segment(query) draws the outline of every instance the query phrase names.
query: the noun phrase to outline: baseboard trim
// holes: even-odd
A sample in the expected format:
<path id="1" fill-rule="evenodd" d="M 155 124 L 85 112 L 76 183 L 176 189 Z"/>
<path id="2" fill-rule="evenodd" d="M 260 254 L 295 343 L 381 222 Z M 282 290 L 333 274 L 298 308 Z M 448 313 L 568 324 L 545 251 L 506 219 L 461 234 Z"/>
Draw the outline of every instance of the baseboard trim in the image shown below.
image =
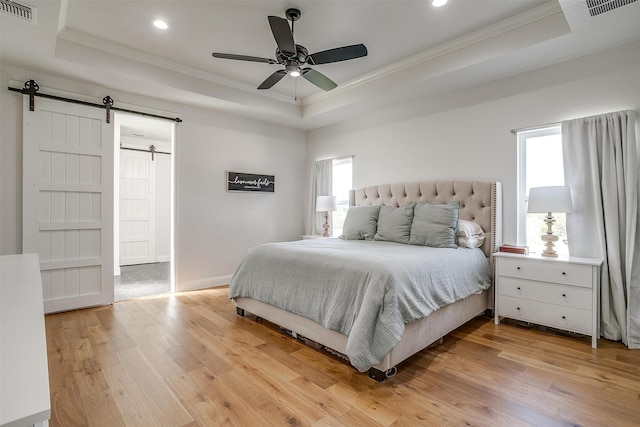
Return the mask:
<path id="1" fill-rule="evenodd" d="M 170 259 L 170 255 L 165 255 L 161 256 L 157 256 L 156 258 L 156 262 L 160 263 L 161 262 L 170 262 L 171 258 Z"/>
<path id="2" fill-rule="evenodd" d="M 203 289 L 222 286 L 228 284 L 232 276 L 233 275 L 224 275 L 226 276 L 221 276 L 184 282 L 180 282 L 176 283 L 176 287 L 175 291 L 180 292 Z"/>

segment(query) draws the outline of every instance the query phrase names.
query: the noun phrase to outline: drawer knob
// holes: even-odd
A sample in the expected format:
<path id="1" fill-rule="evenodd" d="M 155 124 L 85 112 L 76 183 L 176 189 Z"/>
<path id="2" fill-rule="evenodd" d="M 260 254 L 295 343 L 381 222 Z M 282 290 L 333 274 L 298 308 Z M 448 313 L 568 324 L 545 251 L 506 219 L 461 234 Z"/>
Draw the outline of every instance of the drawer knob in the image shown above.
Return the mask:
<path id="1" fill-rule="evenodd" d="M 522 269 L 518 266 L 517 269 L 518 270 Z"/>
<path id="2" fill-rule="evenodd" d="M 562 272 L 562 275 L 565 276 L 566 276 L 566 272 Z"/>
<path id="3" fill-rule="evenodd" d="M 517 287 L 517 290 L 521 290 L 521 288 L 519 287 Z"/>
<path id="4" fill-rule="evenodd" d="M 518 312 L 520 309 L 520 307 L 517 307 Z"/>
<path id="5" fill-rule="evenodd" d="M 563 314 L 562 319 L 566 320 L 566 315 L 565 317 Z"/>
<path id="6" fill-rule="evenodd" d="M 565 295 L 563 292 L 562 297 L 566 298 L 566 293 Z"/>

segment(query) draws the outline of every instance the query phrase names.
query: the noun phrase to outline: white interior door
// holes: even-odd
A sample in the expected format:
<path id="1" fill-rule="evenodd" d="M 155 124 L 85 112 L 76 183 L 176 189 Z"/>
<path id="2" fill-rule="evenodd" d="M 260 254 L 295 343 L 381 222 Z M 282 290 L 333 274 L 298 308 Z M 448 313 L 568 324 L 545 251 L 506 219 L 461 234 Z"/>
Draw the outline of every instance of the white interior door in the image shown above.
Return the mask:
<path id="1" fill-rule="evenodd" d="M 114 125 L 106 123 L 105 110 L 42 98 L 35 99 L 35 111 L 29 111 L 29 99 L 24 95 L 23 104 L 23 253 L 39 253 L 42 278 L 45 313 L 113 303 L 113 157 Z"/>
<path id="2" fill-rule="evenodd" d="M 156 214 L 156 161 L 152 161 L 151 153 L 120 149 L 120 266 L 156 262 L 156 228 L 155 224 Z"/>

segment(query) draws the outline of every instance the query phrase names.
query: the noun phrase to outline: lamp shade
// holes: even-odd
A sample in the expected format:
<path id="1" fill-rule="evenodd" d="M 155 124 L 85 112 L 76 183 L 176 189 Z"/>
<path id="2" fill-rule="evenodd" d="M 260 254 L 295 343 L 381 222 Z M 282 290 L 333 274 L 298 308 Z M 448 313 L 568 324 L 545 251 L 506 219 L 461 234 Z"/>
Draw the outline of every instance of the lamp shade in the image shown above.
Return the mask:
<path id="1" fill-rule="evenodd" d="M 550 212 L 561 213 L 568 213 L 573 212 L 570 188 L 567 186 L 551 186 L 547 187 L 537 187 L 529 189 L 528 208 L 527 213 L 546 213 Z"/>
<path id="2" fill-rule="evenodd" d="M 318 212 L 333 211 L 337 210 L 337 202 L 335 196 L 318 196 L 316 202 L 316 211 Z"/>

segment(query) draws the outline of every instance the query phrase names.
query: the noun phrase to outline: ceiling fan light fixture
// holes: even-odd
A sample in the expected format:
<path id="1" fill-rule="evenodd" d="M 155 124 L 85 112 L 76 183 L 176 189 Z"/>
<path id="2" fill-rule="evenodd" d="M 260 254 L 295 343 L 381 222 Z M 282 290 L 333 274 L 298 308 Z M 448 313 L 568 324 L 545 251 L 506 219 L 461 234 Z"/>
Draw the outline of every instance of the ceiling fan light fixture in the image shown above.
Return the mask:
<path id="1" fill-rule="evenodd" d="M 449 0 L 432 0 L 432 6 L 435 7 L 439 7 L 444 6 L 447 2 Z"/>
<path id="2" fill-rule="evenodd" d="M 167 22 L 161 19 L 154 19 L 152 23 L 154 26 L 155 27 L 159 29 L 164 30 L 168 29 L 169 26 L 168 26 Z"/>
<path id="3" fill-rule="evenodd" d="M 298 64 L 289 64 L 285 65 L 285 70 L 289 75 L 293 77 L 297 77 L 301 76 L 301 72 L 300 68 Z"/>

